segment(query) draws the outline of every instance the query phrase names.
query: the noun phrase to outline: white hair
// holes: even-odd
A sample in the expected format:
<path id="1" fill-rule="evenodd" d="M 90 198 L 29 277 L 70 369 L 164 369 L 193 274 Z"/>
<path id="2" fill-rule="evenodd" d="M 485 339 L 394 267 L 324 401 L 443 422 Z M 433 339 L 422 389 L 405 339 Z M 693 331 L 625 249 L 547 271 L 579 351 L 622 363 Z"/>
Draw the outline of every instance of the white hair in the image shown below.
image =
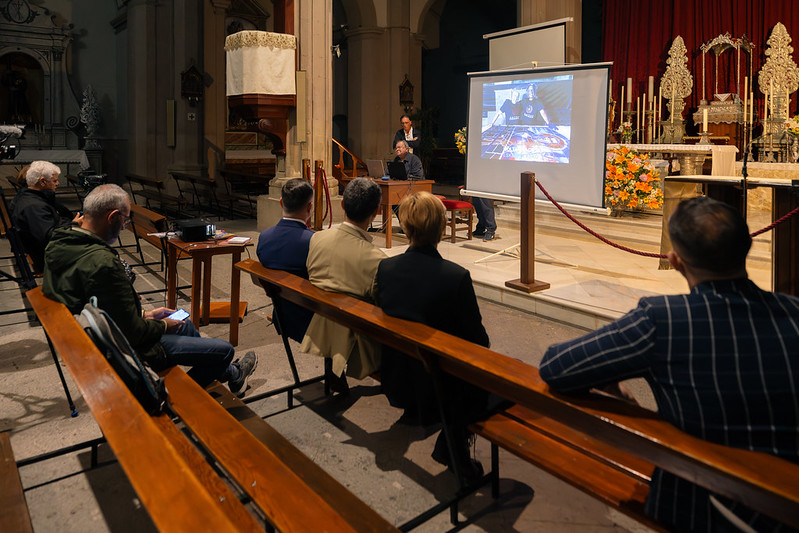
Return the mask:
<path id="1" fill-rule="evenodd" d="M 99 218 L 114 210 L 118 210 L 122 211 L 122 208 L 130 203 L 129 197 L 127 192 L 119 186 L 115 184 L 108 184 L 98 186 L 89 193 L 84 200 L 83 205 L 84 215 L 90 218 Z"/>
<path id="2" fill-rule="evenodd" d="M 28 187 L 34 187 L 42 177 L 47 180 L 51 180 L 57 175 L 61 174 L 61 169 L 56 165 L 47 161 L 33 161 L 30 165 L 26 175 L 26 182 Z"/>

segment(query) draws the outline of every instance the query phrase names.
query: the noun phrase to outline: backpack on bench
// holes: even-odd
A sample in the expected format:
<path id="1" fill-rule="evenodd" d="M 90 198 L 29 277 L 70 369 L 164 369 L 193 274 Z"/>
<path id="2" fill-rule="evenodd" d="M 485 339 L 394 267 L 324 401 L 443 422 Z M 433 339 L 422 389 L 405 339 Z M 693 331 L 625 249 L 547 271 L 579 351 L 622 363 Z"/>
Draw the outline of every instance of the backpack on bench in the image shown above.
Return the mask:
<path id="1" fill-rule="evenodd" d="M 97 307 L 97 297 L 91 297 L 90 302 L 85 305 L 81 313 L 74 316 L 78 322 L 84 329 L 129 389 L 149 414 L 157 414 L 163 410 L 167 397 L 167 393 L 162 379 L 148 367 L 143 364 L 125 337 L 108 314 Z"/>

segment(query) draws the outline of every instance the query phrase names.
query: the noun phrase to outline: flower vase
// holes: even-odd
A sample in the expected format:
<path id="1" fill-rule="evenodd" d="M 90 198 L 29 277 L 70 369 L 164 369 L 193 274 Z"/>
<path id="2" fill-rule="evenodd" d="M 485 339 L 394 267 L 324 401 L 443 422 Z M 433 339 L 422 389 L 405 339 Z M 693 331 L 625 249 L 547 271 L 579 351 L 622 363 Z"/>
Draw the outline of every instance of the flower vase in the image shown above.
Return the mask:
<path id="1" fill-rule="evenodd" d="M 790 162 L 795 163 L 799 162 L 799 136 L 791 135 L 792 141 L 790 145 L 789 144 L 788 154 Z"/>
<path id="2" fill-rule="evenodd" d="M 622 140 L 622 144 L 630 144 L 632 139 L 632 135 L 630 134 L 622 134 L 621 138 Z"/>

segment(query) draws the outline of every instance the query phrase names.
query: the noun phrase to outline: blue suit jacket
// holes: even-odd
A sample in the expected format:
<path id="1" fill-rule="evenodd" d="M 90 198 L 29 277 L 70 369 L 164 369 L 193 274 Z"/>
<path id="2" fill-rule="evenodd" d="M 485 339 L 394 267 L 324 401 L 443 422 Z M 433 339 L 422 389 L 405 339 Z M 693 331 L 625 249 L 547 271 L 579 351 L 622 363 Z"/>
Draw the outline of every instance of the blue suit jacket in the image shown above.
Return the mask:
<path id="1" fill-rule="evenodd" d="M 289 272 L 307 279 L 308 275 L 306 264 L 310 240 L 313 233 L 305 224 L 294 220 L 281 219 L 275 226 L 266 229 L 260 234 L 257 247 L 257 255 L 260 261 L 265 267 Z M 274 304 L 280 307 L 278 318 L 281 326 L 275 325 L 280 334 L 284 329 L 287 335 L 300 343 L 314 313 L 293 303 L 282 300 Z"/>

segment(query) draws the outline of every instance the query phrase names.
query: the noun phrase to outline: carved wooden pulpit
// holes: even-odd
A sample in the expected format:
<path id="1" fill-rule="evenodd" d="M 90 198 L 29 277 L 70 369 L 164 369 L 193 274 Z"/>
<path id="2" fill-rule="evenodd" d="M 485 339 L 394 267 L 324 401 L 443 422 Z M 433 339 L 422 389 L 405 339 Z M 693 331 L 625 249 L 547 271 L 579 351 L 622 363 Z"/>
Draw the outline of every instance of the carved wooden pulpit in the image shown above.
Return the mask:
<path id="1" fill-rule="evenodd" d="M 273 141 L 273 154 L 285 156 L 289 113 L 296 105 L 295 73 L 296 69 L 296 39 L 294 35 L 294 13 L 293 0 L 274 1 L 274 32 L 244 31 L 228 36 L 225 46 L 227 54 L 227 94 L 229 107 L 246 121 L 248 130 L 264 133 Z"/>

